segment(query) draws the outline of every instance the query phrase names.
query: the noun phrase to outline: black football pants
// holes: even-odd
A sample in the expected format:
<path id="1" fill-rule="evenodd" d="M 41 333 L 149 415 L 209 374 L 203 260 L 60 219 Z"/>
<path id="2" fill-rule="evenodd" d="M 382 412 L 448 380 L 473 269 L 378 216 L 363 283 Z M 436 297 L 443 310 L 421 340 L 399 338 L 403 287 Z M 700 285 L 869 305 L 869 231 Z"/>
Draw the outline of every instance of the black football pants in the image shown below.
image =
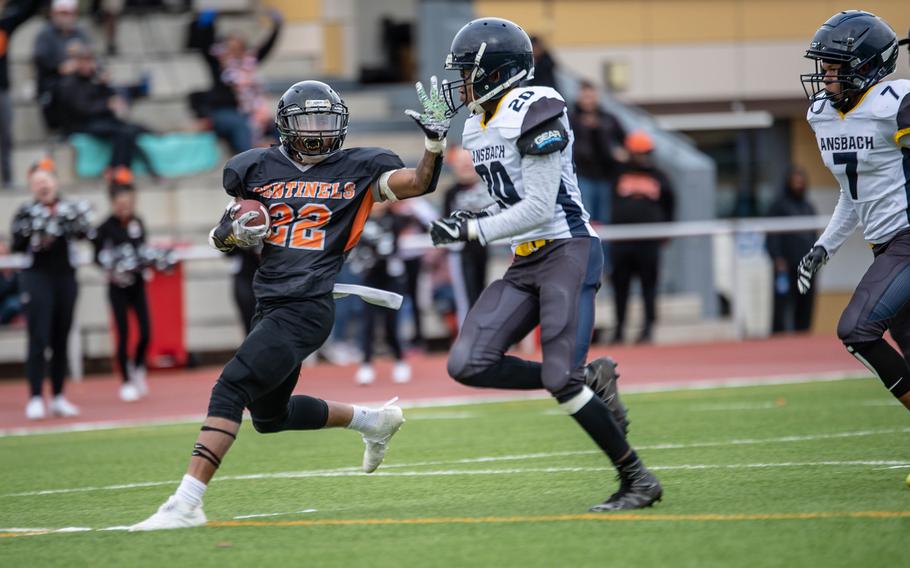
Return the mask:
<path id="1" fill-rule="evenodd" d="M 227 365 L 213 388 L 207 415 L 241 422 L 243 409 L 249 409 L 254 427 L 261 432 L 275 432 L 288 429 L 315 429 L 323 426 L 327 417 L 327 407 L 323 401 L 304 396 L 291 396 L 297 383 L 302 361 L 321 346 L 329 336 L 333 325 L 335 304 L 331 293 L 309 298 L 259 300 L 253 323 L 253 328 Z"/>

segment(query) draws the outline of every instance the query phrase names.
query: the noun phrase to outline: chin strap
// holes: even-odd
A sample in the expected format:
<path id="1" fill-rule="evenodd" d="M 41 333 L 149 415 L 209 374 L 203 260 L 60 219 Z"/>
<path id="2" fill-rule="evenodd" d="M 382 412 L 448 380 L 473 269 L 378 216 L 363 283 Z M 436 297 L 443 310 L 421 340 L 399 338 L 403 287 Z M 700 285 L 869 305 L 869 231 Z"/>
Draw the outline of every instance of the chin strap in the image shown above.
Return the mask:
<path id="1" fill-rule="evenodd" d="M 518 73 L 482 97 L 467 104 L 469 111 L 473 114 L 483 114 L 484 112 L 482 105 L 487 102 L 494 99 L 499 94 L 509 89 L 523 79 L 527 74 L 527 70 L 523 70 Z"/>

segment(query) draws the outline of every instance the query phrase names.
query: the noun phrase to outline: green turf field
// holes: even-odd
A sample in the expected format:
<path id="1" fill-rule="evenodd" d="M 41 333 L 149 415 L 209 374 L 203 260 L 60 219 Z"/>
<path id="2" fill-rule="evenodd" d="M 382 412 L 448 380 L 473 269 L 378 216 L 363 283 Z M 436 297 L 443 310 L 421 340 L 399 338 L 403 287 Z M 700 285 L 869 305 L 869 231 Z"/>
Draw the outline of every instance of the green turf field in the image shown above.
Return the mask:
<path id="1" fill-rule="evenodd" d="M 910 530 L 910 492 L 904 481 L 910 469 L 910 424 L 905 411 L 872 379 L 835 382 L 626 395 L 632 418 L 631 439 L 664 482 L 665 500 L 651 510 L 616 516 L 587 514 L 588 507 L 608 496 L 616 488 L 612 469 L 575 425 L 546 400 L 410 410 L 380 472 L 371 476 L 357 473 L 363 444 L 355 433 L 342 430 L 261 436 L 247 425 L 208 492 L 205 509 L 213 527 L 153 533 L 93 532 L 28 535 L 0 531 L 0 566 L 295 566 L 907 566 L 903 543 Z M 197 426 L 178 425 L 0 439 L 0 528 L 101 528 L 134 523 L 149 515 L 173 490 L 184 468 Z M 109 485 L 167 482 L 143 487 L 113 488 Z M 36 491 L 93 488 L 82 491 L 35 493 Z"/>

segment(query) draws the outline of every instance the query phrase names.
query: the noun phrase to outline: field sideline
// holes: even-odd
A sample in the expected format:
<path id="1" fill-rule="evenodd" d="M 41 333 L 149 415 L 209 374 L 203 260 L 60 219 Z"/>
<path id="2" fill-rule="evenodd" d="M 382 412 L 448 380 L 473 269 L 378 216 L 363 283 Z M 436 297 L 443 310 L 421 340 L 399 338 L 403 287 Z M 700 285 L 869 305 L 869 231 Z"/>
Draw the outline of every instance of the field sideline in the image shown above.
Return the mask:
<path id="1" fill-rule="evenodd" d="M 0 565 L 119 566 L 177 564 L 236 566 L 274 562 L 328 566 L 455 566 L 756 565 L 899 565 L 903 554 L 898 545 L 910 528 L 910 490 L 903 484 L 910 467 L 906 413 L 872 378 L 728 388 L 629 393 L 632 441 L 665 484 L 665 500 L 652 509 L 620 515 L 592 515 L 586 508 L 608 496 L 615 488 L 611 466 L 548 399 L 411 408 L 382 469 L 368 477 L 357 470 L 362 444 L 356 434 L 344 430 L 259 436 L 247 424 L 206 497 L 209 527 L 184 531 L 138 534 L 117 530 L 148 515 L 172 491 L 184 467 L 196 424 L 169 424 L 0 438 Z"/>

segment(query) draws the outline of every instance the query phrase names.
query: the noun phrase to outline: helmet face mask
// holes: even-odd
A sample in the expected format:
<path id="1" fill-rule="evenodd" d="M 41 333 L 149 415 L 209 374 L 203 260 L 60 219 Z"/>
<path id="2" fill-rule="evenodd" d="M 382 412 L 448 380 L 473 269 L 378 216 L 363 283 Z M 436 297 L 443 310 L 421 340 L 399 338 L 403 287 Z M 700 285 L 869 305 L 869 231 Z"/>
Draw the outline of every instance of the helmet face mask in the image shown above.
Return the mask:
<path id="1" fill-rule="evenodd" d="M 279 133 L 281 143 L 292 157 L 302 162 L 310 162 L 313 157 L 326 157 L 342 148 L 346 135 L 349 117 L 348 109 L 339 96 L 326 84 L 316 81 L 304 81 L 293 86 L 282 96 L 276 118 L 276 126 Z"/>
<path id="2" fill-rule="evenodd" d="M 445 63 L 445 69 L 460 72 L 459 80 L 446 83 L 442 88 L 450 116 L 454 116 L 462 107 L 467 106 L 471 114 L 483 114 L 483 103 L 500 99 L 508 90 L 533 77 L 534 64 L 530 39 L 522 29 L 510 21 L 496 18 L 482 18 L 468 23 L 456 34 Z"/>
<path id="3" fill-rule="evenodd" d="M 827 100 L 837 109 L 843 111 L 850 110 L 867 90 L 895 70 L 898 50 L 896 36 L 887 23 L 870 13 L 858 11 L 848 11 L 837 14 L 826 22 L 816 33 L 805 57 L 815 61 L 815 73 L 802 74 L 800 78 L 807 98 L 813 102 Z"/>

